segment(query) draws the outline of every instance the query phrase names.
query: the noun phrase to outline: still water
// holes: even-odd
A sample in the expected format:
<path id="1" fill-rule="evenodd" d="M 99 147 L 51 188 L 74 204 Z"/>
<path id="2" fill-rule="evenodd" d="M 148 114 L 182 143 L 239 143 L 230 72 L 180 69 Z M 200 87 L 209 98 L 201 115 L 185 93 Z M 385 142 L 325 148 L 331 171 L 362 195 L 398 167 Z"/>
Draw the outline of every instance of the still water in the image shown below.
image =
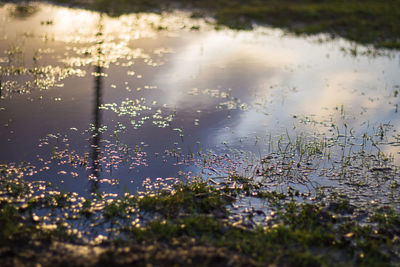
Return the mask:
<path id="1" fill-rule="evenodd" d="M 334 135 L 351 135 L 355 143 L 376 137 L 381 137 L 367 151 L 377 150 L 393 160 L 395 167 L 400 164 L 400 119 L 398 108 L 400 101 L 400 53 L 391 51 L 377 51 L 339 39 L 329 40 L 328 36 L 305 37 L 288 35 L 284 31 L 265 27 L 256 27 L 251 31 L 235 31 L 223 28 L 215 29 L 212 19 L 193 19 L 185 12 L 158 14 L 135 14 L 112 18 L 100 13 L 43 4 L 34 5 L 22 12 L 14 5 L 6 4 L 0 7 L 0 164 L 20 164 L 25 161 L 30 167 L 25 179 L 51 181 L 63 190 L 84 193 L 94 189 L 118 193 L 137 190 L 146 181 L 201 175 L 205 177 L 225 177 L 234 172 L 252 177 L 252 166 L 274 151 L 279 140 L 313 140 Z"/>

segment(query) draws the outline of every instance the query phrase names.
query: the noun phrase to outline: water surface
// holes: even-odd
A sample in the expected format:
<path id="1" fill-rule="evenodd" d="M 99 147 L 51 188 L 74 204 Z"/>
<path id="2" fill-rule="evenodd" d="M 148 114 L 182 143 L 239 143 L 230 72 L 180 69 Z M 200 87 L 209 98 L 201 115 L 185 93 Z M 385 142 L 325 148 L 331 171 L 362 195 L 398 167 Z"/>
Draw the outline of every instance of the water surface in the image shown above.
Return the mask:
<path id="1" fill-rule="evenodd" d="M 138 190 L 144 181 L 201 175 L 205 177 L 225 177 L 234 172 L 251 176 L 258 161 L 276 151 L 279 140 L 313 140 L 344 135 L 354 138 L 354 152 L 363 149 L 380 152 L 393 160 L 395 167 L 400 163 L 399 142 L 400 121 L 398 112 L 400 83 L 399 68 L 399 52 L 377 51 L 350 43 L 341 39 L 329 40 L 323 35 L 305 38 L 288 35 L 280 30 L 257 26 L 251 31 L 216 30 L 210 21 L 192 19 L 184 12 L 157 14 L 134 14 L 111 18 L 106 15 L 79 9 L 72 9 L 44 4 L 37 4 L 29 14 L 19 14 L 13 5 L 7 4 L 0 7 L 0 64 L 1 68 L 0 133 L 0 162 L 10 164 L 28 163 L 31 167 L 26 179 L 50 181 L 64 190 L 84 193 L 94 189 L 116 193 Z M 376 142 L 359 148 L 364 136 L 376 138 Z M 321 184 L 333 184 L 318 177 L 314 178 Z"/>

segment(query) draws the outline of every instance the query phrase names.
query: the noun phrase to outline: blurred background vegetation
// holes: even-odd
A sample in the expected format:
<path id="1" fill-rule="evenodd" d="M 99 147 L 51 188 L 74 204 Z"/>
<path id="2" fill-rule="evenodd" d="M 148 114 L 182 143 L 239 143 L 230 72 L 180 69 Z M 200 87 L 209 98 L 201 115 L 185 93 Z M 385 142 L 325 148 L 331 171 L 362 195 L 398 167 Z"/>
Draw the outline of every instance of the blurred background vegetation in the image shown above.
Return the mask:
<path id="1" fill-rule="evenodd" d="M 189 9 L 195 17 L 213 16 L 219 25 L 224 25 L 237 29 L 249 29 L 255 23 L 284 28 L 296 34 L 306 34 L 329 33 L 333 36 L 340 36 L 364 44 L 371 44 L 377 47 L 400 49 L 400 0 L 274 0 L 161 0 L 54 0 L 54 2 L 76 6 L 80 6 L 105 12 L 112 16 L 117 16 L 125 13 L 136 12 L 156 12 L 169 11 L 175 9 Z"/>

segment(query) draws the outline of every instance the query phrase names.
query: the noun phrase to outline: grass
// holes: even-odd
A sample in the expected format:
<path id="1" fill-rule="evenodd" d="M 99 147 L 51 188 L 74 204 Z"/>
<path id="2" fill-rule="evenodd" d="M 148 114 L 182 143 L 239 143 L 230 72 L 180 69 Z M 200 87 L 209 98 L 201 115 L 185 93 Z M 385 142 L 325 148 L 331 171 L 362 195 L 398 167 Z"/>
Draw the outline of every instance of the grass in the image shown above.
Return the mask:
<path id="1" fill-rule="evenodd" d="M 347 266 L 351 265 L 368 266 L 385 266 L 399 264 L 400 234 L 400 214 L 388 205 L 374 210 L 367 207 L 356 207 L 345 198 L 335 194 L 328 200 L 311 203 L 295 201 L 291 195 L 273 191 L 266 193 L 259 192 L 260 187 L 248 178 L 237 176 L 232 176 L 230 181 L 241 184 L 248 184 L 247 188 L 237 189 L 230 186 L 212 186 L 202 180 L 195 180 L 175 185 L 171 191 L 152 192 L 142 195 L 126 194 L 122 197 L 111 200 L 96 197 L 83 199 L 75 206 L 71 205 L 73 195 L 65 193 L 54 193 L 54 189 L 49 187 L 51 194 L 41 191 L 42 198 L 28 197 L 35 192 L 34 186 L 13 176 L 11 172 L 3 172 L 1 178 L 2 197 L 0 203 L 0 257 L 7 267 L 18 261 L 23 266 L 29 262 L 44 264 L 50 259 L 52 263 L 90 266 L 106 264 L 140 264 L 183 265 L 187 264 L 204 265 L 227 265 L 231 263 L 238 265 L 254 266 L 270 264 L 281 266 Z M 246 224 L 245 217 L 238 221 L 229 219 L 233 214 L 229 208 L 240 193 L 246 193 L 255 192 L 254 196 L 264 198 L 268 201 L 273 212 L 266 217 L 264 224 L 252 225 Z M 67 212 L 69 208 L 81 216 L 72 220 L 75 224 L 81 222 L 88 225 L 103 224 L 107 232 L 112 231 L 117 234 L 99 243 L 88 243 L 68 226 L 73 216 L 69 215 L 65 218 L 59 214 L 56 224 L 52 227 L 45 226 L 45 217 L 34 216 L 44 209 L 61 214 Z M 76 251 L 83 249 L 97 254 L 89 261 Z M 19 187 L 9 188 L 8 184 L 18 182 L 29 189 L 21 191 Z M 47 253 L 52 250 L 55 244 L 61 244 L 62 251 Z M 364 223 L 360 223 L 356 218 L 359 214 L 367 214 Z M 93 206 L 103 206 L 100 210 L 93 210 Z M 36 256 L 27 256 L 32 249 Z M 114 229 L 106 228 L 114 224 Z M 26 195 L 25 201 L 20 200 Z M 46 252 L 46 257 L 40 258 Z"/>
<path id="2" fill-rule="evenodd" d="M 212 214 L 215 216 L 222 216 L 227 213 L 225 207 L 233 199 L 212 187 L 208 186 L 206 182 L 193 182 L 195 183 L 183 184 L 177 187 L 171 192 L 166 192 L 153 196 L 146 195 L 142 198 L 138 200 L 139 208 L 142 210 L 153 212 L 157 212 L 167 219 L 172 218 L 176 218 L 182 215 L 203 214 Z"/>
<path id="3" fill-rule="evenodd" d="M 227 177 L 217 177 L 208 181 L 198 178 L 171 181 L 170 186 L 155 187 L 144 192 L 114 197 L 98 192 L 86 197 L 81 197 L 74 193 L 61 191 L 45 182 L 26 182 L 23 177 L 33 168 L 28 163 L 0 165 L 0 259 L 5 266 L 24 265 L 28 262 L 43 265 L 147 265 L 227 265 L 264 266 L 270 264 L 281 266 L 394 266 L 400 265 L 400 214 L 397 206 L 386 203 L 398 203 L 398 167 L 379 148 L 379 142 L 389 142 L 386 126 L 380 123 L 371 134 L 356 135 L 347 125 L 328 124 L 332 134 L 307 136 L 286 134 L 271 142 L 271 151 L 255 164 L 251 175 L 232 173 Z M 318 175 L 320 181 L 328 179 L 339 184 L 327 188 L 314 185 L 307 176 Z M 295 184 L 315 187 L 307 191 Z"/>
<path id="4" fill-rule="evenodd" d="M 162 243 L 174 247 L 207 246 L 222 248 L 243 258 L 252 260 L 254 264 L 276 264 L 280 266 L 314 266 L 329 265 L 336 266 L 337 264 L 375 266 L 392 264 L 392 260 L 399 261 L 396 251 L 399 246 L 397 239 L 392 238 L 399 233 L 397 227 L 399 216 L 390 208 L 373 214 L 373 222 L 385 216 L 391 217 L 384 224 L 362 226 L 346 216 L 351 210 L 345 202 L 333 209 L 329 206 L 291 202 L 287 202 L 279 209 L 275 218 L 271 219 L 267 226 L 248 229 L 241 227 L 209 214 L 200 214 L 165 220 L 164 218 L 155 220 L 143 227 L 133 227 L 125 229 L 132 239 L 136 242 L 144 244 Z"/>
<path id="5" fill-rule="evenodd" d="M 324 0 L 304 0 L 300 1 L 290 0 L 254 0 L 244 1 L 234 0 L 230 1 L 224 0 L 212 0 L 193 1 L 171 0 L 166 1 L 152 0 L 95 0 L 90 2 L 82 1 L 55 0 L 55 2 L 84 6 L 106 12 L 111 15 L 116 16 L 125 13 L 141 11 L 159 12 L 176 8 L 184 8 L 192 10 L 193 17 L 213 16 L 219 24 L 224 25 L 237 29 L 248 29 L 252 27 L 253 22 L 269 25 L 286 29 L 291 32 L 298 34 L 309 34 L 328 33 L 334 36 L 340 36 L 359 43 L 392 49 L 400 49 L 400 43 L 400 0 L 381 1 L 377 0 L 368 0 L 364 1 L 356 0 L 334 0 L 330 1 Z"/>

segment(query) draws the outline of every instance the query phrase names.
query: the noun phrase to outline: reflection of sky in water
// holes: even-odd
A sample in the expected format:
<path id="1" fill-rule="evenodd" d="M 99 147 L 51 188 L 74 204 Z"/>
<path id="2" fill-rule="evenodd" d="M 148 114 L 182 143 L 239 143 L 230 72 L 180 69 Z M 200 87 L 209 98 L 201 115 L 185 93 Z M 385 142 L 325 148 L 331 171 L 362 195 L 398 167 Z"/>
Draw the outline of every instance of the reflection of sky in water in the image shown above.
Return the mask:
<path id="1" fill-rule="evenodd" d="M 11 46 L 19 47 L 23 56 L 23 66 L 21 75 L 6 74 L 11 65 L 10 54 L 1 51 L 2 81 L 2 98 L 0 103 L 1 145 L 0 162 L 17 162 L 23 160 L 37 163 L 37 155 L 43 158 L 52 153 L 53 146 L 61 147 L 59 139 L 50 140 L 48 146 L 37 148 L 39 141 L 48 134 L 60 133 L 69 150 L 81 155 L 91 150 L 89 125 L 93 122 L 93 90 L 96 77 L 94 66 L 102 65 L 101 117 L 104 128 L 101 145 L 104 152 L 109 144 L 121 143 L 133 149 L 139 146 L 146 152 L 146 163 L 129 170 L 122 162 L 119 169 L 102 175 L 121 179 L 121 189 L 136 185 L 146 177 L 164 177 L 175 176 L 178 170 L 199 170 L 180 163 L 184 155 L 210 150 L 225 154 L 233 150 L 266 152 L 268 136 L 284 135 L 287 129 L 293 135 L 301 133 L 326 133 L 330 128 L 301 123 L 302 118 L 309 117 L 315 121 L 341 124 L 346 123 L 359 135 L 366 131 L 370 134 L 381 122 L 394 125 L 388 136 L 398 136 L 400 123 L 396 111 L 400 96 L 394 97 L 395 86 L 400 84 L 398 75 L 399 63 L 398 52 L 387 56 L 348 56 L 341 48 L 350 49 L 352 45 L 342 40 L 320 43 L 311 38 L 305 39 L 282 35 L 282 31 L 259 28 L 252 32 L 216 31 L 200 20 L 192 20 L 179 13 L 170 15 L 141 14 L 110 18 L 93 12 L 40 5 L 40 11 L 24 19 L 8 17 L 12 5 L 5 5 L 0 9 L 1 19 L 0 31 L 3 37 L 0 41 L 0 49 L 10 51 Z M 56 184 L 67 165 L 57 164 L 46 171 Z M 398 146 L 382 146 L 382 150 L 395 156 L 398 163 Z M 69 167 L 67 172 L 87 176 L 91 171 Z M 80 183 L 66 178 L 64 187 L 76 190 Z M 199 25 L 201 31 L 192 31 L 190 27 Z M 46 83 L 50 90 L 41 90 Z M 109 151 L 102 156 L 111 156 Z M 178 155 L 178 160 L 170 154 Z"/>

